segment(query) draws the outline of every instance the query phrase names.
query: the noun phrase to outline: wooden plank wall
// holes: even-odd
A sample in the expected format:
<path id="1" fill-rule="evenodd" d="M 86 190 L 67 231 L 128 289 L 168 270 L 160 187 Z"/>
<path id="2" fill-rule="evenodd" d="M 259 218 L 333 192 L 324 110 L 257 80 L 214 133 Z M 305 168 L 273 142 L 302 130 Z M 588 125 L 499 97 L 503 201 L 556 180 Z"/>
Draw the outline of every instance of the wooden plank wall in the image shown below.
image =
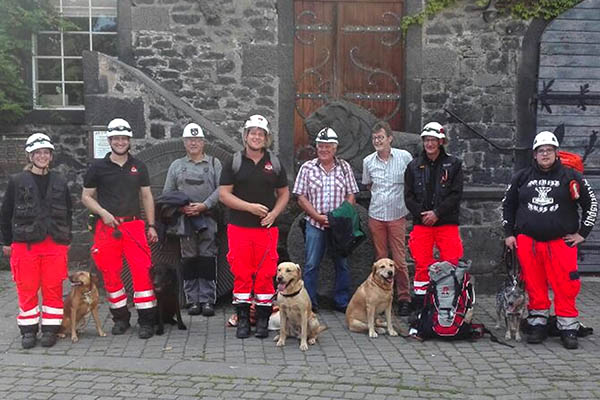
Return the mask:
<path id="1" fill-rule="evenodd" d="M 549 24 L 541 38 L 538 83 L 538 95 L 542 90 L 544 85 L 554 80 L 551 89 L 553 94 L 579 94 L 581 85 L 589 84 L 590 94 L 600 95 L 600 0 L 584 0 L 572 9 L 564 13 Z M 589 104 L 584 111 L 576 105 L 551 105 L 552 113 L 537 108 L 537 132 L 544 130 L 552 131 L 560 124 L 565 124 L 565 136 L 561 147 L 565 150 L 583 154 L 592 130 L 600 131 L 600 102 L 596 101 L 595 104 Z M 580 250 L 580 270 L 600 272 L 600 231 L 598 222 L 593 232 Z M 587 178 L 594 188 L 597 196 L 600 200 L 600 147 L 585 162 Z"/>

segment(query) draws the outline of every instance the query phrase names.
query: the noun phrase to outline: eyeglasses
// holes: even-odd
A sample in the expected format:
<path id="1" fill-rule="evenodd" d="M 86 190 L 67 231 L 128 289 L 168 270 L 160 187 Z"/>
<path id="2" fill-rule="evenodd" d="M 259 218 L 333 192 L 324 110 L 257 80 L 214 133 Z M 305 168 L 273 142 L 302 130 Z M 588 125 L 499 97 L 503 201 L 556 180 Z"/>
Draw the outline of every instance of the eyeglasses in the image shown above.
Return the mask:
<path id="1" fill-rule="evenodd" d="M 536 154 L 547 155 L 547 154 L 551 154 L 555 152 L 555 149 L 537 149 L 536 152 Z"/>
<path id="2" fill-rule="evenodd" d="M 384 136 L 373 136 L 372 139 L 373 142 L 382 142 L 388 137 Z"/>

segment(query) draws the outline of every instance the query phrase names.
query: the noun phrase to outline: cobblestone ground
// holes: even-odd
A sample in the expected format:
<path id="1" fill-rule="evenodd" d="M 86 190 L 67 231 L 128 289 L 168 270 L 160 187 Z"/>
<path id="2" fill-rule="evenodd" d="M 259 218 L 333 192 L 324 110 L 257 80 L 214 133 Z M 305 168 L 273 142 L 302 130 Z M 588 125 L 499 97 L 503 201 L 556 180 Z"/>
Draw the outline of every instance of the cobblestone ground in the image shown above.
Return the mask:
<path id="1" fill-rule="evenodd" d="M 137 339 L 137 326 L 122 336 L 97 337 L 91 321 L 77 344 L 62 339 L 54 348 L 21 349 L 20 338 L 15 322 L 17 308 L 16 295 L 9 273 L 0 271 L 0 399 L 196 399 L 251 398 L 278 399 L 412 399 L 434 398 L 511 399 L 600 398 L 600 348 L 597 334 L 580 340 L 580 348 L 574 351 L 564 350 L 558 338 L 550 338 L 544 344 L 535 346 L 518 343 L 512 348 L 493 343 L 487 337 L 473 342 L 453 342 L 431 341 L 421 343 L 411 339 L 383 336 L 370 340 L 367 335 L 350 333 L 344 326 L 343 315 L 332 311 L 322 311 L 319 318 L 330 327 L 306 353 L 299 351 L 297 341 L 291 338 L 284 349 L 277 348 L 272 340 L 235 339 L 235 329 L 226 327 L 226 320 L 232 312 L 231 307 L 219 307 L 214 318 L 184 316 L 188 331 L 182 331 L 169 327 L 163 336 L 156 336 L 146 341 Z M 578 305 L 585 325 L 600 328 L 597 299 L 600 291 L 600 279 L 585 278 Z M 476 319 L 493 328 L 493 296 L 477 296 Z M 106 304 L 102 303 L 101 310 L 105 331 L 109 332 L 112 325 Z M 504 332 L 494 330 L 500 338 Z"/>

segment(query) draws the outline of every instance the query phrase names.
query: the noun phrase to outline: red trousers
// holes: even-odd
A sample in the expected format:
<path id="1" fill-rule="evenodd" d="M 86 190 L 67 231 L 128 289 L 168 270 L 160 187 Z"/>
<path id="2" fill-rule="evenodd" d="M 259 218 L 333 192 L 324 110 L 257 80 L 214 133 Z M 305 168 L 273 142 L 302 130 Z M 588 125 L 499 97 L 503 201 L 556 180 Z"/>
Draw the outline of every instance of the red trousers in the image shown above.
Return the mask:
<path id="1" fill-rule="evenodd" d="M 12 252 L 10 262 L 12 273 L 16 286 L 20 311 L 17 317 L 17 322 L 22 332 L 37 332 L 40 316 L 38 305 L 38 293 L 41 287 L 42 297 L 42 331 L 57 331 L 62 321 L 63 313 L 63 296 L 62 284 L 67 275 L 67 260 L 68 246 L 57 244 L 49 235 L 44 241 L 31 244 L 19 242 L 11 245 Z"/>
<path id="2" fill-rule="evenodd" d="M 127 297 L 121 278 L 124 254 L 129 266 L 133 283 L 134 293 L 134 303 L 137 310 L 141 310 L 156 307 L 157 302 L 153 291 L 153 287 L 149 272 L 151 267 L 151 251 L 147 243 L 145 232 L 145 223 L 141 220 L 137 220 L 121 223 L 118 228 L 118 234 L 112 234 L 116 230 L 99 220 L 96 226 L 92 256 L 98 268 L 102 273 L 110 309 L 118 309 L 126 307 Z"/>
<path id="3" fill-rule="evenodd" d="M 400 301 L 410 301 L 408 274 L 406 259 L 405 232 L 406 232 L 406 217 L 391 221 L 380 221 L 376 219 L 370 218 L 368 224 L 372 235 L 372 239 L 375 251 L 375 256 L 376 260 L 389 257 L 389 250 L 391 249 L 392 258 L 395 265 L 395 283 L 397 299 Z"/>
<path id="4" fill-rule="evenodd" d="M 577 318 L 578 314 L 576 306 L 576 298 L 580 290 L 581 283 L 577 271 L 577 247 L 569 247 L 562 238 L 546 242 L 538 242 L 527 236 L 522 234 L 517 236 L 517 255 L 522 268 L 522 276 L 529 298 L 529 310 L 543 311 L 550 309 L 551 303 L 548 294 L 548 281 L 551 285 L 554 295 L 554 306 L 557 317 Z"/>
<path id="5" fill-rule="evenodd" d="M 229 224 L 227 229 L 229 249 L 227 257 L 234 278 L 233 297 L 233 304 L 244 303 L 252 303 L 252 293 L 254 293 L 254 299 L 257 305 L 271 306 L 274 293 L 273 279 L 276 273 L 278 258 L 277 248 L 278 238 L 278 227 L 264 228 L 248 228 Z"/>
<path id="6" fill-rule="evenodd" d="M 415 275 L 413 283 L 414 295 L 425 295 L 428 287 L 429 281 L 428 267 L 432 264 L 439 261 L 447 261 L 457 266 L 459 260 L 463 255 L 463 249 L 462 242 L 460 237 L 458 225 L 449 225 L 433 226 L 415 225 L 409 237 L 409 247 L 412 256 L 415 262 Z M 439 251 L 439 259 L 434 259 L 433 252 L 434 245 Z"/>

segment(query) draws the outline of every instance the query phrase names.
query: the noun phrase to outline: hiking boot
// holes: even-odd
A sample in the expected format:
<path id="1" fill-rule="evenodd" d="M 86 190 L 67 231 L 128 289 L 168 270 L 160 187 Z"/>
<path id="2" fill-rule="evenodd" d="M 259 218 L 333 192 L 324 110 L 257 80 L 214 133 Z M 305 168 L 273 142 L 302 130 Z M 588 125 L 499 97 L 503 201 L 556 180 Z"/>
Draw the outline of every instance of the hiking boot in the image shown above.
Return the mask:
<path id="1" fill-rule="evenodd" d="M 194 316 L 196 315 L 200 315 L 202 312 L 202 307 L 200 303 L 194 303 L 188 310 L 188 315 Z"/>
<path id="2" fill-rule="evenodd" d="M 398 303 L 397 314 L 397 315 L 402 317 L 409 316 L 411 312 L 411 310 L 409 302 L 405 301 L 401 301 Z"/>
<path id="3" fill-rule="evenodd" d="M 37 338 L 36 333 L 32 332 L 27 332 L 22 335 L 22 348 L 25 349 L 29 349 L 35 347 L 35 346 L 37 342 Z"/>
<path id="4" fill-rule="evenodd" d="M 236 309 L 238 320 L 237 322 L 236 337 L 241 339 L 250 337 L 250 303 L 241 303 L 236 305 Z"/>
<path id="5" fill-rule="evenodd" d="M 114 335 L 121 335 L 123 334 L 129 329 L 130 325 L 129 321 L 123 320 L 116 320 L 113 327 L 112 328 L 111 333 Z"/>
<path id="6" fill-rule="evenodd" d="M 57 335 L 53 332 L 42 332 L 42 336 L 40 342 L 42 347 L 51 347 L 55 345 L 57 341 Z"/>
<path id="7" fill-rule="evenodd" d="M 154 327 L 151 325 L 141 325 L 139 326 L 138 337 L 141 339 L 148 339 L 154 336 Z"/>
<path id="8" fill-rule="evenodd" d="M 547 326 L 545 325 L 534 325 L 530 327 L 530 331 L 527 336 L 527 343 L 532 344 L 539 344 L 543 342 L 547 337 Z"/>
<path id="9" fill-rule="evenodd" d="M 202 315 L 207 317 L 214 316 L 215 314 L 214 305 L 210 303 L 204 303 L 202 306 Z"/>
<path id="10" fill-rule="evenodd" d="M 261 305 L 263 306 L 257 306 L 257 312 L 256 329 L 255 336 L 258 338 L 267 338 L 269 333 L 268 328 L 268 324 L 272 311 L 272 306 L 267 306 Z"/>
<path id="11" fill-rule="evenodd" d="M 561 341 L 563 345 L 566 349 L 577 349 L 578 345 L 577 330 L 562 330 L 561 333 Z"/>

